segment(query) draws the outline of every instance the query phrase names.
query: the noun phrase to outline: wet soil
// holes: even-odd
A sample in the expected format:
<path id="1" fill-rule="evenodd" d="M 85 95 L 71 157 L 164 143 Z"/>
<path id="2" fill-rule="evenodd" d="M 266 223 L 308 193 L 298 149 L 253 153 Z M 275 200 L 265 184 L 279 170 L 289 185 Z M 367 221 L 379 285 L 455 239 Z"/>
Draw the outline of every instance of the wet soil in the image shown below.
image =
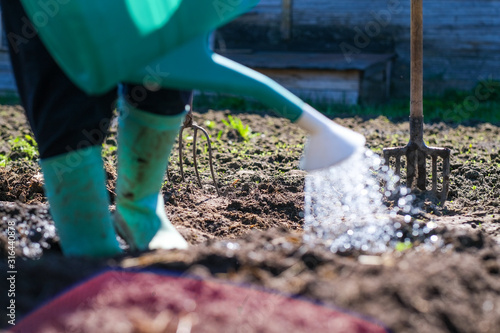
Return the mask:
<path id="1" fill-rule="evenodd" d="M 111 260 L 97 261 L 62 257 L 42 186 L 44 182 L 35 159 L 18 149 L 12 150 L 6 141 L 30 133 L 20 107 L 0 107 L 0 153 L 11 160 L 6 167 L 0 168 L 0 232 L 1 270 L 7 272 L 8 222 L 16 224 L 16 303 L 18 316 L 22 316 L 38 305 L 77 282 L 108 267 L 143 268 L 162 268 L 202 277 L 212 277 L 264 287 L 326 303 L 376 319 L 395 332 L 497 332 L 500 325 L 500 127 L 489 124 L 451 125 L 443 123 L 426 124 L 424 137 L 429 145 L 452 148 L 450 191 L 446 203 L 428 193 L 415 192 L 415 205 L 422 208 L 411 223 L 436 223 L 435 233 L 444 241 L 433 252 L 418 246 L 377 256 L 358 252 L 332 253 L 321 247 L 310 248 L 302 242 L 304 215 L 304 172 L 297 169 L 304 143 L 304 132 L 287 121 L 265 112 L 232 113 L 252 128 L 254 134 L 246 140 L 222 123 L 230 111 L 206 111 L 195 114 L 195 120 L 207 129 L 212 138 L 212 146 L 221 196 L 217 196 L 210 174 L 206 140 L 198 140 L 197 151 L 202 187 L 197 184 L 191 152 L 193 139 L 191 130 L 186 130 L 183 140 L 185 146 L 183 163 L 185 180 L 180 179 L 178 152 L 174 150 L 163 190 L 167 213 L 172 222 L 193 246 L 185 251 L 160 251 L 129 255 Z M 383 116 L 373 119 L 349 118 L 335 120 L 364 134 L 367 139 L 367 147 L 380 154 L 383 147 L 404 146 L 409 139 L 407 122 L 393 122 Z M 116 127 L 112 127 L 104 148 L 110 198 L 114 200 Z M 2 304 L 7 304 L 6 293 L 1 293 Z M 1 279 L 2 291 L 6 281 Z"/>

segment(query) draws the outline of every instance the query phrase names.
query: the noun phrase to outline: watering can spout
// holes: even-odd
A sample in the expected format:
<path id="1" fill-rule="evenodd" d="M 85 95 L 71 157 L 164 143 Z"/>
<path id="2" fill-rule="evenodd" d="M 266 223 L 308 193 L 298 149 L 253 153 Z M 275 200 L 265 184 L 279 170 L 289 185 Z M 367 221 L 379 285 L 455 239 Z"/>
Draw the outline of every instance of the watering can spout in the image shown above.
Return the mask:
<path id="1" fill-rule="evenodd" d="M 300 163 L 300 168 L 309 171 L 324 169 L 342 162 L 364 146 L 365 142 L 364 136 L 349 129 L 337 124 L 310 106 L 306 104 L 301 115 L 296 123 L 303 129 L 307 131 L 309 135 L 301 162 Z"/>

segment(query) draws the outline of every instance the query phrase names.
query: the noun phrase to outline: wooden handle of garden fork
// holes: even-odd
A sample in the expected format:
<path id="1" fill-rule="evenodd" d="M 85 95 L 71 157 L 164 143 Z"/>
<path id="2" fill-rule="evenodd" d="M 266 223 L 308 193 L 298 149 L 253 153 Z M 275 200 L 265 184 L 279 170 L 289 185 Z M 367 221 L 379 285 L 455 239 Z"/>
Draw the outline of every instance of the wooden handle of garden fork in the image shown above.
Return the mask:
<path id="1" fill-rule="evenodd" d="M 410 118 L 423 118 L 423 0 L 411 0 L 411 92 L 410 97 L 411 101 L 410 108 Z"/>

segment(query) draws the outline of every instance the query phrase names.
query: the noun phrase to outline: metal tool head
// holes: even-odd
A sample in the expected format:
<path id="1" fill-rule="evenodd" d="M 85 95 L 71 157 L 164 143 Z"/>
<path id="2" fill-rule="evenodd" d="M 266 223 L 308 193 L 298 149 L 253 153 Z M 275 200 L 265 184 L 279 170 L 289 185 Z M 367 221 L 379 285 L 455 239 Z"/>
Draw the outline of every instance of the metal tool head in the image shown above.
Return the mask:
<path id="1" fill-rule="evenodd" d="M 405 155 L 407 168 L 406 179 L 406 186 L 409 188 L 417 188 L 423 191 L 427 191 L 427 176 L 426 165 L 427 157 L 430 157 L 432 162 L 432 191 L 435 196 L 441 199 L 442 202 L 446 201 L 449 188 L 450 168 L 450 149 L 446 148 L 427 147 L 423 140 L 423 118 L 410 118 L 410 139 L 407 145 L 403 147 L 387 148 L 383 149 L 384 158 L 388 166 L 393 158 L 395 161 L 395 173 L 399 178 L 401 174 L 401 157 Z M 442 184 L 441 191 L 438 191 L 438 157 L 442 159 Z"/>
<path id="2" fill-rule="evenodd" d="M 213 166 L 213 161 L 211 145 L 210 137 L 205 129 L 194 122 L 192 112 L 192 106 L 190 106 L 184 122 L 179 134 L 179 148 L 178 146 L 180 171 L 182 180 L 185 181 L 183 169 L 183 131 L 188 128 L 194 128 L 193 139 L 193 160 L 195 172 L 199 186 L 202 187 L 201 181 L 198 170 L 197 163 L 197 151 L 196 146 L 198 129 L 205 135 L 207 141 L 209 157 L 209 165 L 213 181 L 217 193 L 220 197 L 220 192 L 218 187 L 216 178 Z"/>

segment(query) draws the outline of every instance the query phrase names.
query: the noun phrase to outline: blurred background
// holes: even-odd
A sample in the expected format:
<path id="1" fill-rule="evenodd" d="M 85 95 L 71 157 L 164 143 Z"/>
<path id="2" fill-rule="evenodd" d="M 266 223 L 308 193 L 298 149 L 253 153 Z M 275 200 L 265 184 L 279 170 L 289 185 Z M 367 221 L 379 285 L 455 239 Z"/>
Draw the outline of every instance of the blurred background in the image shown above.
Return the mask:
<path id="1" fill-rule="evenodd" d="M 215 51 L 268 75 L 311 103 L 326 105 L 336 104 L 351 105 L 375 105 L 398 99 L 406 98 L 409 94 L 410 52 L 410 0 L 338 0 L 262 0 L 258 6 L 248 13 L 215 32 L 212 37 Z M 424 4 L 424 89 L 426 96 L 461 95 L 452 97 L 460 104 L 476 88 L 491 92 L 498 83 L 500 66 L 500 1 L 492 0 L 467 1 L 463 0 L 426 0 Z M 7 38 L 3 36 L 0 48 L 0 93 L 5 96 L 16 93 L 6 51 Z M 233 9 L 236 0 L 215 0 L 214 4 L 222 14 Z M 458 92 L 467 92 L 463 96 Z"/>
<path id="2" fill-rule="evenodd" d="M 302 90 L 313 97 L 331 99 L 346 103 L 377 102 L 384 98 L 405 96 L 409 95 L 410 33 L 410 0 L 337 0 L 262 0 L 254 10 L 221 29 L 217 32 L 216 49 L 224 53 L 248 53 L 247 57 L 235 54 L 235 58 L 252 67 L 264 67 L 264 71 L 284 81 L 291 89 Z M 424 1 L 424 87 L 427 94 L 441 94 L 450 89 L 471 90 L 482 80 L 491 77 L 498 79 L 500 71 L 500 11 L 500 1 L 484 0 L 475 1 L 455 0 Z M 306 61 L 298 56 L 303 53 L 317 55 Z M 309 85 L 302 84 L 305 79 L 311 80 Z"/>

